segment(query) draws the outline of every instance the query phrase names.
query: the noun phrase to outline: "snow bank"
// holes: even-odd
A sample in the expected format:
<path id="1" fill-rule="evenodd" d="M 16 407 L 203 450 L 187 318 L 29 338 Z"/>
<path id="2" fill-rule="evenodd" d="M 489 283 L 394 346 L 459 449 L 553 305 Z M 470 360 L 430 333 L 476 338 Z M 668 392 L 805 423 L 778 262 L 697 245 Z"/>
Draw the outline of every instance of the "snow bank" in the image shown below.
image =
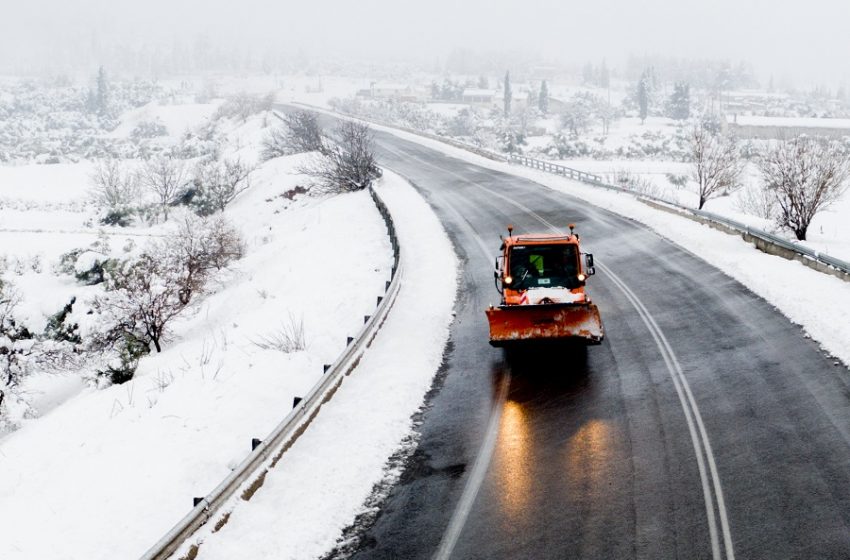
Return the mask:
<path id="1" fill-rule="evenodd" d="M 387 458 L 397 451 L 399 443 L 412 434 L 411 417 L 420 406 L 442 359 L 443 349 L 449 333 L 457 282 L 457 261 L 450 242 L 432 210 L 410 185 L 391 172 L 386 172 L 378 188 L 396 222 L 405 270 L 404 284 L 385 324 L 353 375 L 347 377 L 331 402 L 325 406 L 307 431 L 268 474 L 264 484 L 249 503 L 239 501 L 228 522 L 217 534 L 207 531 L 198 558 L 205 560 L 243 558 L 303 559 L 316 557 L 332 549 L 343 528 L 350 524 L 382 477 Z"/>
<path id="2" fill-rule="evenodd" d="M 322 367 L 345 349 L 346 337 L 361 327 L 363 315 L 371 312 L 389 274 L 392 254 L 383 221 L 367 192 L 317 199 L 301 197 L 293 202 L 282 195 L 304 178 L 291 173 L 298 160 L 297 156 L 270 161 L 257 170 L 252 188 L 226 210 L 230 220 L 242 230 L 248 244 L 247 254 L 195 310 L 175 323 L 174 334 L 162 353 L 143 358 L 133 381 L 101 390 L 34 378 L 26 390 L 45 394 L 32 401 L 46 413 L 0 441 L 0 559 L 74 558 L 103 559 L 138 557 L 192 507 L 192 497 L 206 495 L 250 450 L 251 437 L 264 437 L 291 408 L 293 397 L 303 395 L 322 373 Z M 261 343 L 303 317 L 307 350 L 286 354 Z M 56 397 L 69 400 L 57 407 Z"/>

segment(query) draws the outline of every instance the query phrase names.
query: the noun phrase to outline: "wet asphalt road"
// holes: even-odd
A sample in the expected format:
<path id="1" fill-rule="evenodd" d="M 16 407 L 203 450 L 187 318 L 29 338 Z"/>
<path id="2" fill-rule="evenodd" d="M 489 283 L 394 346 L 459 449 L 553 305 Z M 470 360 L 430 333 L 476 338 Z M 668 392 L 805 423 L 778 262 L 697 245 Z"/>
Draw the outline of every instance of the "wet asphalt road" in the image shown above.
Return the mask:
<path id="1" fill-rule="evenodd" d="M 354 559 L 627 558 L 850 558 L 850 376 L 770 305 L 721 272 L 636 223 L 522 179 L 478 167 L 384 133 L 376 133 L 380 162 L 410 179 L 435 209 L 462 259 L 461 281 L 446 362 L 422 417 L 420 444 L 374 521 L 356 528 Z M 599 266 L 587 285 L 603 316 L 607 340 L 600 346 L 536 352 L 511 358 L 487 345 L 486 305 L 499 302 L 491 273 L 500 235 L 511 222 L 518 232 L 546 231 L 548 223 L 563 228 L 576 222 L 586 250 L 594 253 Z M 474 465 L 491 434 L 492 460 Z"/>

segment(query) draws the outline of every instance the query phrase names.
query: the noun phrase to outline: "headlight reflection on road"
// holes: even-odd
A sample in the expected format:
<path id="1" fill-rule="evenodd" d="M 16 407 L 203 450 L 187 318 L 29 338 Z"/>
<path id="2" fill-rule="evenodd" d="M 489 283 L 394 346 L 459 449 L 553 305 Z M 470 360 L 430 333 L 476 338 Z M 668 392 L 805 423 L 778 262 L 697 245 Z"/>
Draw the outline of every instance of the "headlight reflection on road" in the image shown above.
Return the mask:
<path id="1" fill-rule="evenodd" d="M 604 420 L 600 419 L 592 419 L 584 423 L 578 431 L 572 435 L 566 448 L 567 454 L 567 468 L 568 480 L 574 483 L 581 482 L 585 492 L 592 493 L 603 491 L 607 486 L 611 472 L 611 456 L 613 452 L 614 438 L 614 427 Z"/>
<path id="2" fill-rule="evenodd" d="M 530 435 L 527 415 L 521 404 L 508 400 L 505 405 L 501 420 L 499 436 L 495 453 L 495 462 L 497 466 L 503 508 L 509 521 L 516 521 L 524 515 L 529 502 L 532 482 L 531 478 L 528 454 L 531 448 Z"/>

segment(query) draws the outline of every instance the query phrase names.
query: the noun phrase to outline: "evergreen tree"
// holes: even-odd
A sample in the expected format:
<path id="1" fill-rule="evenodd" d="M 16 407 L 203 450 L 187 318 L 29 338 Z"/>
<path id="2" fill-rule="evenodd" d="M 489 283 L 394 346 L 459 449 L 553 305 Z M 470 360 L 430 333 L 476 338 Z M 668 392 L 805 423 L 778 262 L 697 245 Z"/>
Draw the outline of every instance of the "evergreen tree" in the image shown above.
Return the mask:
<path id="1" fill-rule="evenodd" d="M 538 108 L 543 115 L 548 114 L 549 106 L 549 95 L 547 82 L 544 79 L 541 83 L 539 96 L 538 99 Z"/>
<path id="2" fill-rule="evenodd" d="M 479 76 L 477 87 L 480 89 L 489 89 L 489 81 L 487 77 L 483 75 Z"/>
<path id="3" fill-rule="evenodd" d="M 668 102 L 668 117 L 679 120 L 687 120 L 690 116 L 690 107 L 689 84 L 685 82 L 678 82 L 674 84 L 674 90 Z"/>
<path id="4" fill-rule="evenodd" d="M 100 66 L 98 71 L 97 80 L 97 86 L 96 101 L 98 113 L 105 116 L 108 112 L 109 106 L 109 87 L 105 70 L 103 66 Z"/>
<path id="5" fill-rule="evenodd" d="M 644 124 L 648 114 L 650 90 L 649 77 L 646 73 L 644 73 L 638 83 L 637 90 L 637 100 L 639 108 L 639 116 Z"/>
<path id="6" fill-rule="evenodd" d="M 504 82 L 504 117 L 510 117 L 511 106 L 512 94 L 509 71 L 507 71 L 505 75 Z"/>

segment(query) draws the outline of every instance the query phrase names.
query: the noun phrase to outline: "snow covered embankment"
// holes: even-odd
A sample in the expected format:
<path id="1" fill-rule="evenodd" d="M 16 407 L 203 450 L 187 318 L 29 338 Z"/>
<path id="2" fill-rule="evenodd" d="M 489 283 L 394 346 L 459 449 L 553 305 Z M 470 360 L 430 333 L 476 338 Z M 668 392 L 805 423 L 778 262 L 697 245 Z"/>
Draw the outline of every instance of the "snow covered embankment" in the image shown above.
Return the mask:
<path id="1" fill-rule="evenodd" d="M 133 381 L 103 389 L 88 388 L 42 417 L 29 421 L 0 442 L 0 559 L 88 559 L 137 558 L 192 508 L 192 497 L 206 495 L 250 452 L 251 437 L 264 437 L 291 408 L 293 396 L 303 396 L 322 374 L 322 365 L 333 361 L 346 346 L 346 337 L 361 328 L 364 315 L 374 311 L 376 296 L 382 294 L 393 260 L 384 222 L 366 191 L 327 198 L 298 197 L 294 202 L 284 195 L 305 179 L 294 174 L 300 155 L 265 162 L 255 173 L 252 187 L 228 208 L 225 214 L 242 229 L 249 250 L 217 288 L 174 325 L 174 338 L 160 353 L 144 357 Z M 290 318 L 303 323 L 307 350 L 287 353 L 275 347 L 274 339 L 291 324 Z"/>
<path id="2" fill-rule="evenodd" d="M 405 266 L 405 281 L 388 319 L 360 363 L 305 432 L 266 477 L 264 485 L 249 502 L 239 502 L 225 526 L 213 534 L 212 527 L 205 528 L 198 558 L 204 560 L 247 558 L 301 559 L 317 557 L 333 548 L 342 531 L 362 509 L 375 485 L 384 478 L 387 460 L 412 432 L 412 415 L 418 410 L 440 364 L 453 314 L 457 277 L 457 262 L 450 241 L 429 206 L 407 182 L 388 171 L 376 188 L 394 217 Z"/>

